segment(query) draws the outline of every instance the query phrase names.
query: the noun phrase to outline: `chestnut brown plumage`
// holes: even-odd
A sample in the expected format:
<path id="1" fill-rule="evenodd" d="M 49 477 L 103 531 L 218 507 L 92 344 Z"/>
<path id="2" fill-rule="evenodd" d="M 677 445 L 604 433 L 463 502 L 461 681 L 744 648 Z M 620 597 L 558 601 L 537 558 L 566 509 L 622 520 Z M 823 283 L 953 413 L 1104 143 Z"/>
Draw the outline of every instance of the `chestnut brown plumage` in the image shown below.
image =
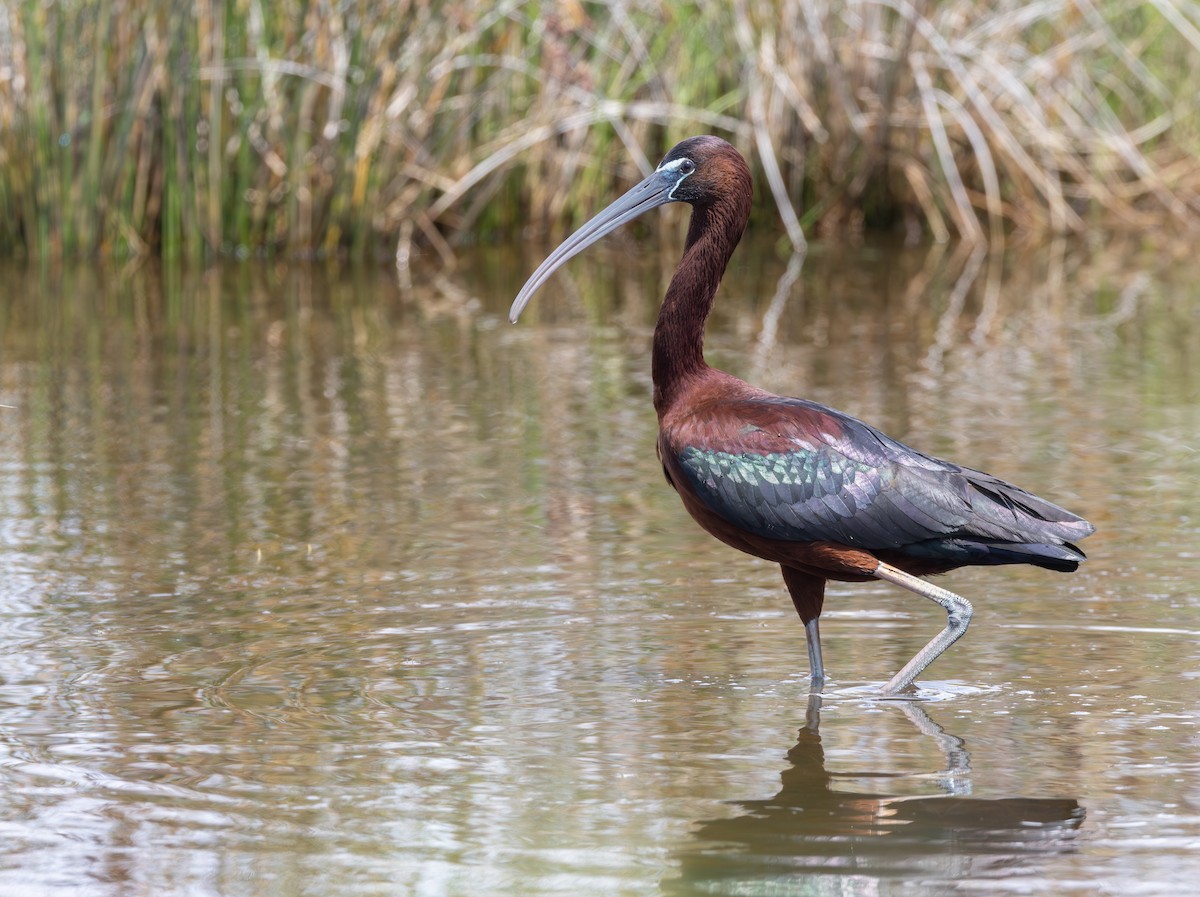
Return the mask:
<path id="1" fill-rule="evenodd" d="M 514 323 L 533 294 L 564 262 L 625 222 L 667 202 L 687 202 L 693 210 L 683 255 L 665 295 L 653 338 L 652 373 L 659 426 L 658 452 L 666 476 L 699 526 L 730 546 L 781 565 L 786 586 L 805 626 L 813 687 L 820 688 L 825 680 L 818 627 L 826 581 L 886 580 L 939 603 L 948 613 L 947 625 L 882 688 L 887 695 L 908 689 L 919 674 L 966 631 L 973 609 L 967 600 L 920 577 L 970 565 L 1029 564 L 1059 571 L 1074 571 L 1085 555 L 1071 543 L 1095 531 L 1083 518 L 988 474 L 924 455 L 850 416 L 804 399 L 775 396 L 705 364 L 702 336 L 718 285 L 749 218 L 752 188 L 749 168 L 735 148 L 717 137 L 688 138 L 672 149 L 654 172 L 569 237 L 537 269 L 515 299 L 509 316 Z"/>

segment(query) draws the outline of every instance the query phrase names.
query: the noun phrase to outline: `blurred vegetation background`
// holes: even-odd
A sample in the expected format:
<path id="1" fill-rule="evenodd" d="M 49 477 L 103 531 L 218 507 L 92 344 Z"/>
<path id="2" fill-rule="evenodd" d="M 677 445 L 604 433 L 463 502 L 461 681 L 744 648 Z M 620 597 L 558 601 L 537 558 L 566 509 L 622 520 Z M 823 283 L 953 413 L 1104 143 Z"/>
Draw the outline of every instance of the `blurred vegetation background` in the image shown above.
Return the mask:
<path id="1" fill-rule="evenodd" d="M 1200 216 L 1200 6 L 1187 0 L 1000 0 L 737 0 L 731 4 L 657 0 L 499 0 L 398 0 L 112 0 L 13 0 L 0 3 L 0 255 L 35 257 L 154 254 L 199 258 L 214 254 L 406 258 L 415 245 L 452 257 L 455 243 L 560 234 L 607 200 L 684 135 L 713 131 L 733 141 L 752 159 L 760 192 L 757 214 L 779 216 L 794 242 L 813 229 L 828 234 L 871 227 L 902 229 L 909 237 L 996 242 L 1014 235 L 1108 229 L 1192 229 Z"/>

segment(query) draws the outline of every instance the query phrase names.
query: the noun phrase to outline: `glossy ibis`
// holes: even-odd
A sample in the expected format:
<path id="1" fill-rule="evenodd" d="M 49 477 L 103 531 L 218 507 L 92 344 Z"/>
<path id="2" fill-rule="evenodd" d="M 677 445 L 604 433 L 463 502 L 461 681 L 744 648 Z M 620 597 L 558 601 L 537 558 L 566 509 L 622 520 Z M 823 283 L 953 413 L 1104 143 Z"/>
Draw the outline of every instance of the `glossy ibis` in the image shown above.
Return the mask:
<path id="1" fill-rule="evenodd" d="M 882 688 L 886 695 L 907 689 L 919 674 L 965 632 L 973 612 L 969 601 L 920 577 L 970 565 L 1029 564 L 1057 571 L 1074 571 L 1085 555 L 1071 543 L 1095 530 L 1082 518 L 993 476 L 922 454 L 852 417 L 810 401 L 771 394 L 705 364 L 702 335 L 719 282 L 748 221 L 752 191 L 750 169 L 736 149 L 720 138 L 702 136 L 685 139 L 669 152 L 653 173 L 577 230 L 544 261 L 519 292 L 509 315 L 514 324 L 536 290 L 566 261 L 619 226 L 662 204 L 684 201 L 693 207 L 684 253 L 667 290 L 653 335 L 652 374 L 659 427 L 657 450 L 667 478 L 698 525 L 728 545 L 780 565 L 787 588 L 805 627 L 813 688 L 820 689 L 824 676 L 818 625 L 827 581 L 886 580 L 940 604 L 948 613 L 947 625 Z"/>

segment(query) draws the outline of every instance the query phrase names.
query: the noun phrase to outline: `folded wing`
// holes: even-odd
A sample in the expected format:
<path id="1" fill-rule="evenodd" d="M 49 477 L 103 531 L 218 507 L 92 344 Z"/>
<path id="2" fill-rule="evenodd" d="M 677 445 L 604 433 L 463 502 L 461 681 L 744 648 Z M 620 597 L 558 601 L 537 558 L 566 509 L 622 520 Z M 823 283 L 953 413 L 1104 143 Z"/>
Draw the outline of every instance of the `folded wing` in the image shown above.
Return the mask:
<path id="1" fill-rule="evenodd" d="M 693 492 L 713 511 L 740 528 L 766 539 L 805 542 L 820 541 L 962 563 L 1031 563 L 1056 569 L 1073 569 L 1084 555 L 1068 541 L 1084 537 L 1094 529 L 1076 515 L 993 476 L 921 454 L 854 418 L 805 400 L 774 398 L 723 403 L 718 421 L 701 433 L 668 440 L 666 447 Z"/>

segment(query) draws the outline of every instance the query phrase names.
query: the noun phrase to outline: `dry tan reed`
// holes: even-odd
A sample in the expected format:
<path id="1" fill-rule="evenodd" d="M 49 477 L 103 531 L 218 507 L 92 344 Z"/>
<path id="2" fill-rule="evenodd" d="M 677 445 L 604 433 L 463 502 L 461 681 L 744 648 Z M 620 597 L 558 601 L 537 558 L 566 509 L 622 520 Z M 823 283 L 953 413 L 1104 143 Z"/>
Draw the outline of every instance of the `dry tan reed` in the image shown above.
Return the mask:
<path id="1" fill-rule="evenodd" d="M 1013 233 L 1074 232 L 1096 224 L 1129 229 L 1194 224 L 1200 215 L 1200 64 L 1200 7 L 1190 0 L 945 0 L 738 0 L 730 5 L 647 0 L 469 3 L 417 0 L 386 4 L 364 0 L 154 0 L 0 3 L 0 249 L 35 256 L 154 253 L 198 257 L 211 253 L 358 256 L 431 247 L 452 261 L 454 242 L 563 230 L 681 137 L 701 131 L 720 132 L 748 151 L 791 239 L 870 226 L 904 227 L 911 235 L 994 243 Z"/>

